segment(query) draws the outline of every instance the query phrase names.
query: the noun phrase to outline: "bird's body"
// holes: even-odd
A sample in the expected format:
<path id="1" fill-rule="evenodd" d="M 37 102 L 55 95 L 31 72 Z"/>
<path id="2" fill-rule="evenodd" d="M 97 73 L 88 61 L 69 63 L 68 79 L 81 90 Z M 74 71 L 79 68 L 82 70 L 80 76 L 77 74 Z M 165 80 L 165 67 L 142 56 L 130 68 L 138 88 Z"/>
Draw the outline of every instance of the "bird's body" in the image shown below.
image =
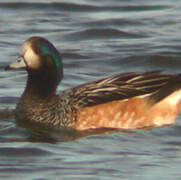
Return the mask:
<path id="1" fill-rule="evenodd" d="M 179 112 L 181 104 L 181 75 L 174 75 L 162 74 L 161 72 L 157 71 L 145 73 L 127 73 L 111 76 L 107 78 L 81 85 L 64 91 L 60 94 L 56 94 L 56 89 L 63 76 L 63 68 L 60 55 L 54 46 L 50 42 L 43 38 L 39 37 L 32 37 L 26 41 L 22 48 L 21 57 L 17 63 L 11 65 L 6 69 L 19 68 L 23 68 L 27 70 L 28 74 L 27 84 L 24 92 L 17 106 L 15 114 L 17 119 L 21 121 L 28 121 L 42 124 L 57 128 L 65 128 L 79 130 L 84 130 L 104 127 L 109 128 L 120 128 L 129 129 L 151 127 L 158 127 L 175 123 L 175 118 Z"/>

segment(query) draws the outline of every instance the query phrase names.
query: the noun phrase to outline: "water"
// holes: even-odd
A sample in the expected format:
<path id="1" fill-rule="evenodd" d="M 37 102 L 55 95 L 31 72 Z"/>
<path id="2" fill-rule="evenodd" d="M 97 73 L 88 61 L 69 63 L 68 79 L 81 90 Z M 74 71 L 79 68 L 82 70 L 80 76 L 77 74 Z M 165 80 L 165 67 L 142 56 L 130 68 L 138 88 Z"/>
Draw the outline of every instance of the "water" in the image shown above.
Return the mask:
<path id="1" fill-rule="evenodd" d="M 136 0 L 123 1 L 113 0 L 96 1 L 94 0 L 83 0 L 55 1 L 35 1 L 15 0 L 13 1 L 5 0 L 0 2 L 0 94 L 0 109 L 10 108 L 14 108 L 25 86 L 26 73 L 22 71 L 4 72 L 3 67 L 17 58 L 20 46 L 24 40 L 31 36 L 37 35 L 42 36 L 50 40 L 62 54 L 65 71 L 64 72 L 64 79 L 58 89 L 61 90 L 87 82 L 105 77 L 111 74 L 130 71 L 144 71 L 161 69 L 169 73 L 179 73 L 181 65 L 180 55 L 181 43 L 181 37 L 180 33 L 181 25 L 180 16 L 181 2 L 176 0 L 156 1 L 152 0 L 148 1 Z M 71 179 L 75 180 L 86 179 L 169 179 L 180 179 L 181 173 L 180 169 L 181 159 L 181 118 L 179 115 L 174 126 L 167 127 L 149 130 L 137 130 L 130 132 L 116 132 L 103 135 L 98 135 L 83 137 L 83 135 L 78 137 L 74 134 L 66 134 L 62 133 L 62 140 L 56 143 L 50 140 L 48 130 L 44 132 L 44 136 L 37 134 L 31 134 L 28 130 L 17 125 L 12 118 L 1 118 L 0 125 L 0 179 Z M 57 132 L 52 132 L 51 135 L 57 138 Z"/>

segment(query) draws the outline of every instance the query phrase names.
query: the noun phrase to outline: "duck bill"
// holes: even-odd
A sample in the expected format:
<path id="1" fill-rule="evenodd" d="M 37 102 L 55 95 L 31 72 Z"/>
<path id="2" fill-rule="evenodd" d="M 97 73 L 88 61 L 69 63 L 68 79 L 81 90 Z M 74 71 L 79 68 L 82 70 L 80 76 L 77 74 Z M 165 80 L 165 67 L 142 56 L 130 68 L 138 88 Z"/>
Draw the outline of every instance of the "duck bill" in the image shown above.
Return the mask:
<path id="1" fill-rule="evenodd" d="M 23 58 L 24 57 L 19 57 L 15 62 L 5 67 L 5 70 L 21 69 L 25 69 L 26 68 L 26 64 Z"/>

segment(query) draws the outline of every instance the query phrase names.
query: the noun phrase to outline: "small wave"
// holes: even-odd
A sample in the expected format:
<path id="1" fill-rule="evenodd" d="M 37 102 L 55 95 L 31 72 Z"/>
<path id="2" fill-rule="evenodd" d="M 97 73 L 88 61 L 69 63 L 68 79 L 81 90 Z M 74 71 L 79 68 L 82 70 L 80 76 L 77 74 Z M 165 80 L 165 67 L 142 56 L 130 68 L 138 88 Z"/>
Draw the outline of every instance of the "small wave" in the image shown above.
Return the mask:
<path id="1" fill-rule="evenodd" d="M 142 38 L 146 37 L 146 36 L 142 34 L 130 33 L 122 31 L 115 29 L 108 28 L 106 29 L 100 29 L 96 28 L 94 29 L 87 29 L 83 31 L 76 32 L 69 35 L 67 35 L 67 39 L 70 40 L 82 40 L 95 39 L 112 38 Z"/>
<path id="2" fill-rule="evenodd" d="M 50 155 L 51 153 L 52 152 L 48 152 L 48 151 L 36 148 L 26 147 L 16 148 L 18 147 L 1 147 L 0 150 L 0 154 L 4 156 L 17 157 L 17 156 L 21 157 L 32 156 L 39 156 L 37 157 L 41 156 Z"/>
<path id="3" fill-rule="evenodd" d="M 10 2 L 12 3 L 0 3 L 0 8 L 5 8 L 18 10 L 16 9 L 25 9 L 29 8 L 36 9 L 51 9 L 69 11 L 89 12 L 92 11 L 149 11 L 166 9 L 170 8 L 170 6 L 164 5 L 136 5 L 124 6 L 126 5 L 120 6 L 102 6 L 104 5 L 99 6 L 86 4 L 66 3 L 55 3 L 57 2 L 51 3 L 32 3 L 18 2 L 14 3 Z"/>
<path id="4" fill-rule="evenodd" d="M 63 53 L 61 54 L 63 58 L 76 59 L 90 59 L 90 57 L 89 56 L 85 56 L 77 53 Z M 71 63 L 72 63 L 72 62 L 71 61 Z"/>
<path id="5" fill-rule="evenodd" d="M 8 96 L 10 97 L 0 97 L 0 100 L 1 104 L 5 104 L 9 103 L 14 104 L 18 102 L 19 98 L 12 96 Z M 1 85 L 0 87 L 1 89 Z"/>
<path id="6" fill-rule="evenodd" d="M 120 27 L 121 25 L 121 27 L 126 26 L 130 26 L 128 27 L 133 26 L 143 25 L 146 24 L 142 21 L 137 20 L 133 19 L 119 18 L 109 18 L 111 19 L 98 20 L 90 21 L 83 23 L 86 25 L 93 27 L 98 26 L 102 26 L 107 27 L 111 25 L 112 26 Z"/>

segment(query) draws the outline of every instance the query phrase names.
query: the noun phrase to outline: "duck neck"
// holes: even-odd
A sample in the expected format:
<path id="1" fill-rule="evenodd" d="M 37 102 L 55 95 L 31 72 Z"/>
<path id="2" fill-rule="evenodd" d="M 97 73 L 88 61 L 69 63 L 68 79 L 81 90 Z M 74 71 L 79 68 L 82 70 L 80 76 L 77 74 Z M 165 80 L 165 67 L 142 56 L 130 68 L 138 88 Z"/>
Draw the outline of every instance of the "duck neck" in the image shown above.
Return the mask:
<path id="1" fill-rule="evenodd" d="M 47 99 L 55 95 L 56 93 L 56 89 L 60 81 L 56 74 L 48 72 L 44 71 L 46 72 L 32 72 L 34 73 L 29 72 L 28 74 L 28 78 L 25 90 L 23 94 L 25 96 L 35 97 L 41 99 Z"/>

